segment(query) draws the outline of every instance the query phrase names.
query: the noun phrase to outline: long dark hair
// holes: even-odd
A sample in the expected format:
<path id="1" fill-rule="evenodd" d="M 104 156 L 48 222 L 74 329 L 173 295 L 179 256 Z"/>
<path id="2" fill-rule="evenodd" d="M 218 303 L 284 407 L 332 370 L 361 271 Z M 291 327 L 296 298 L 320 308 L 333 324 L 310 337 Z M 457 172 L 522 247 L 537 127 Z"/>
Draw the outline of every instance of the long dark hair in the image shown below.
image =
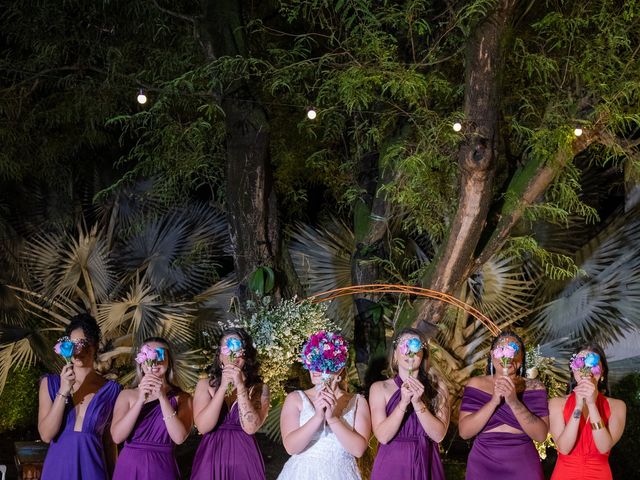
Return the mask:
<path id="1" fill-rule="evenodd" d="M 82 330 L 87 341 L 90 346 L 94 347 L 94 357 L 97 357 L 101 335 L 101 331 L 94 317 L 87 313 L 80 313 L 71 318 L 64 331 L 65 336 L 70 336 L 71 332 L 78 329 Z"/>
<path id="2" fill-rule="evenodd" d="M 522 356 L 522 362 L 521 366 L 516 373 L 518 376 L 525 377 L 526 373 L 526 350 L 524 342 L 521 337 L 512 331 L 508 330 L 502 332 L 494 338 L 491 344 L 487 361 L 486 375 L 491 375 L 493 372 L 492 353 L 498 342 L 502 339 L 506 337 L 512 337 L 517 342 L 521 352 Z"/>
<path id="3" fill-rule="evenodd" d="M 599 355 L 602 366 L 602 373 L 597 385 L 598 391 L 607 396 L 610 395 L 608 376 L 609 371 L 608 364 L 604 351 L 600 345 L 594 342 L 588 342 L 579 346 L 574 352 L 575 355 L 582 351 L 586 351 L 593 352 Z M 570 381 L 567 389 L 567 393 L 570 394 L 577 384 L 574 376 L 571 371 L 570 376 Z"/>
<path id="4" fill-rule="evenodd" d="M 151 342 L 159 343 L 165 346 L 165 352 L 167 360 L 167 369 L 165 373 L 165 379 L 167 383 L 171 388 L 171 390 L 176 390 L 181 391 L 181 389 L 173 383 L 175 375 L 174 368 L 174 359 L 172 346 L 164 337 L 147 337 L 140 345 L 140 347 Z M 136 376 L 131 386 L 137 386 L 144 375 L 140 364 L 136 363 Z"/>
<path id="5" fill-rule="evenodd" d="M 422 344 L 423 357 L 418 369 L 417 379 L 424 385 L 423 399 L 430 409 L 431 413 L 436 414 L 440 407 L 440 399 L 436 381 L 434 377 L 428 373 L 427 367 L 430 355 L 429 352 L 428 341 L 423 332 L 413 328 L 405 328 L 395 333 L 393 338 L 388 358 L 389 371 L 394 377 L 397 373 L 397 366 L 394 362 L 394 354 L 398 345 L 398 341 L 405 335 L 409 335 L 418 337 Z"/>
<path id="6" fill-rule="evenodd" d="M 230 328 L 223 331 L 220 340 L 231 335 L 235 335 L 240 339 L 242 343 L 244 363 L 242 369 L 245 376 L 246 387 L 250 388 L 255 385 L 262 384 L 262 379 L 259 373 L 259 369 L 260 365 L 257 359 L 257 351 L 254 345 L 251 337 L 243 328 Z M 220 386 L 222 371 L 222 367 L 219 356 L 219 345 L 208 373 L 210 378 L 209 382 L 210 386 L 216 389 Z"/>

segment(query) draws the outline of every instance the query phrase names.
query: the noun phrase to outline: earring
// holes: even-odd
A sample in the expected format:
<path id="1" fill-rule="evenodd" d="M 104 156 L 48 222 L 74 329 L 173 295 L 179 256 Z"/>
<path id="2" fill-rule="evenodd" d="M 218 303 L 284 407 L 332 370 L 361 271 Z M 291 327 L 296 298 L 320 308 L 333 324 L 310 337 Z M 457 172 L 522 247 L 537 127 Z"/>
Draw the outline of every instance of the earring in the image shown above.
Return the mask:
<path id="1" fill-rule="evenodd" d="M 494 373 L 494 366 L 492 362 L 490 364 L 490 373 L 493 377 Z"/>
<path id="2" fill-rule="evenodd" d="M 336 382 L 340 382 L 342 379 L 342 377 L 341 376 L 337 376 L 336 378 Z"/>
<path id="3" fill-rule="evenodd" d="M 524 377 L 525 373 L 524 369 L 524 365 L 520 365 L 522 366 L 519 369 L 519 376 Z"/>

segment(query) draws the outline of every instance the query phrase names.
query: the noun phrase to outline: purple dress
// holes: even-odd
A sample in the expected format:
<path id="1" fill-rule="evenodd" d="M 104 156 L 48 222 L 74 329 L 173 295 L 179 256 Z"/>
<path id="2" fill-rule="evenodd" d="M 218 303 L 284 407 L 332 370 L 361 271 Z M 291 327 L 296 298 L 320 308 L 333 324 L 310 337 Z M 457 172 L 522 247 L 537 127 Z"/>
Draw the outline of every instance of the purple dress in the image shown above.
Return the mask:
<path id="1" fill-rule="evenodd" d="M 108 476 L 105 459 L 102 436 L 110 424 L 114 405 L 121 388 L 117 382 L 107 381 L 95 394 L 88 405 L 80 432 L 74 431 L 76 412 L 71 401 L 66 405 L 62 421 L 61 430 L 51 442 L 44 462 L 41 480 L 106 480 Z M 60 387 L 60 376 L 56 374 L 50 374 L 46 376 L 48 383 L 48 392 L 53 402 Z"/>
<path id="2" fill-rule="evenodd" d="M 234 402 L 229 412 L 225 401 L 222 406 L 218 422 L 214 429 L 203 436 L 195 455 L 191 476 L 191 480 L 262 480 L 266 478 L 263 460 L 254 435 L 250 435 L 243 431 L 240 422 L 238 404 Z"/>
<path id="3" fill-rule="evenodd" d="M 126 441 L 117 461 L 114 473 L 113 480 L 175 480 L 180 478 L 178 467 L 174 454 L 174 444 L 168 432 L 163 418 L 163 414 L 158 399 L 144 404 L 132 431 Z M 168 397 L 172 407 L 177 411 L 177 401 L 176 392 L 171 392 Z"/>
<path id="4" fill-rule="evenodd" d="M 486 432 L 504 424 L 520 430 L 522 429 L 509 406 L 503 400 L 482 430 L 475 438 L 471 451 L 468 458 L 466 478 L 476 480 L 486 480 L 494 478 L 511 478 L 521 480 L 544 480 L 543 472 L 538 453 L 530 437 L 524 433 Z M 546 390 L 528 390 L 518 395 L 521 402 L 528 408 L 530 412 L 539 417 L 549 416 Z M 492 395 L 479 389 L 467 386 L 464 390 L 460 411 L 475 412 L 491 400 Z"/>
<path id="5" fill-rule="evenodd" d="M 410 405 L 394 438 L 388 444 L 380 444 L 374 463 L 370 480 L 388 480 L 392 479 L 415 480 L 444 480 L 444 469 L 440 458 L 438 444 L 428 437 L 411 405 Z M 388 417 L 399 402 L 401 394 L 402 381 L 397 375 L 393 380 L 398 387 L 389 400 L 385 409 Z"/>

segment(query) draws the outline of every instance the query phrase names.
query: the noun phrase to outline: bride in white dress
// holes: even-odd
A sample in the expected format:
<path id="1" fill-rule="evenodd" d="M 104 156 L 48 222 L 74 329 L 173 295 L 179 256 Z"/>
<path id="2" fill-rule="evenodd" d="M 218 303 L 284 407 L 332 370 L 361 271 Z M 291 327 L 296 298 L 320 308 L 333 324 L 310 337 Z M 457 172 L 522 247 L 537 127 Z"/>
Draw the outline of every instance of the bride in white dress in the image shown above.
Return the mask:
<path id="1" fill-rule="evenodd" d="M 360 395 L 353 395 L 340 388 L 340 373 L 344 368 L 344 362 L 325 362 L 321 365 L 323 359 L 312 359 L 304 353 L 309 341 L 303 348 L 303 362 L 310 371 L 311 380 L 315 387 L 305 391 L 294 391 L 287 396 L 281 414 L 281 432 L 285 448 L 291 456 L 279 476 L 278 480 L 361 480 L 355 458 L 361 456 L 367 448 L 371 430 L 370 412 L 365 398 Z M 338 335 L 321 332 L 313 335 L 324 334 L 315 350 L 335 357 L 334 348 L 325 348 L 324 343 L 331 342 L 333 347 L 342 348 L 344 346 L 346 364 L 346 342 Z M 312 370 L 321 366 L 324 371 L 320 370 Z"/>

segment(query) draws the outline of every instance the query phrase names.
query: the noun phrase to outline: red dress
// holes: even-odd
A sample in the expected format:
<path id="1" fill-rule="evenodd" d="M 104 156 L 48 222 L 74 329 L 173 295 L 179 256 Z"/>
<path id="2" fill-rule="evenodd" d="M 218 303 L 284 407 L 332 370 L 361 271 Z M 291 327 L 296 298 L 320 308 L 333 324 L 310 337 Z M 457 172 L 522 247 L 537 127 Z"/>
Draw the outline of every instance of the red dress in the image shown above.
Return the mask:
<path id="1" fill-rule="evenodd" d="M 609 452 L 603 454 L 598 451 L 593 438 L 591 426 L 585 417 L 581 416 L 578 433 L 574 447 L 568 455 L 558 454 L 558 458 L 552 475 L 551 480 L 612 480 L 612 473 L 608 462 Z M 608 427 L 610 412 L 609 402 L 604 395 L 598 394 L 596 404 L 604 424 Z M 571 393 L 567 399 L 563 412 L 565 424 L 569 421 L 576 406 L 575 394 Z"/>

